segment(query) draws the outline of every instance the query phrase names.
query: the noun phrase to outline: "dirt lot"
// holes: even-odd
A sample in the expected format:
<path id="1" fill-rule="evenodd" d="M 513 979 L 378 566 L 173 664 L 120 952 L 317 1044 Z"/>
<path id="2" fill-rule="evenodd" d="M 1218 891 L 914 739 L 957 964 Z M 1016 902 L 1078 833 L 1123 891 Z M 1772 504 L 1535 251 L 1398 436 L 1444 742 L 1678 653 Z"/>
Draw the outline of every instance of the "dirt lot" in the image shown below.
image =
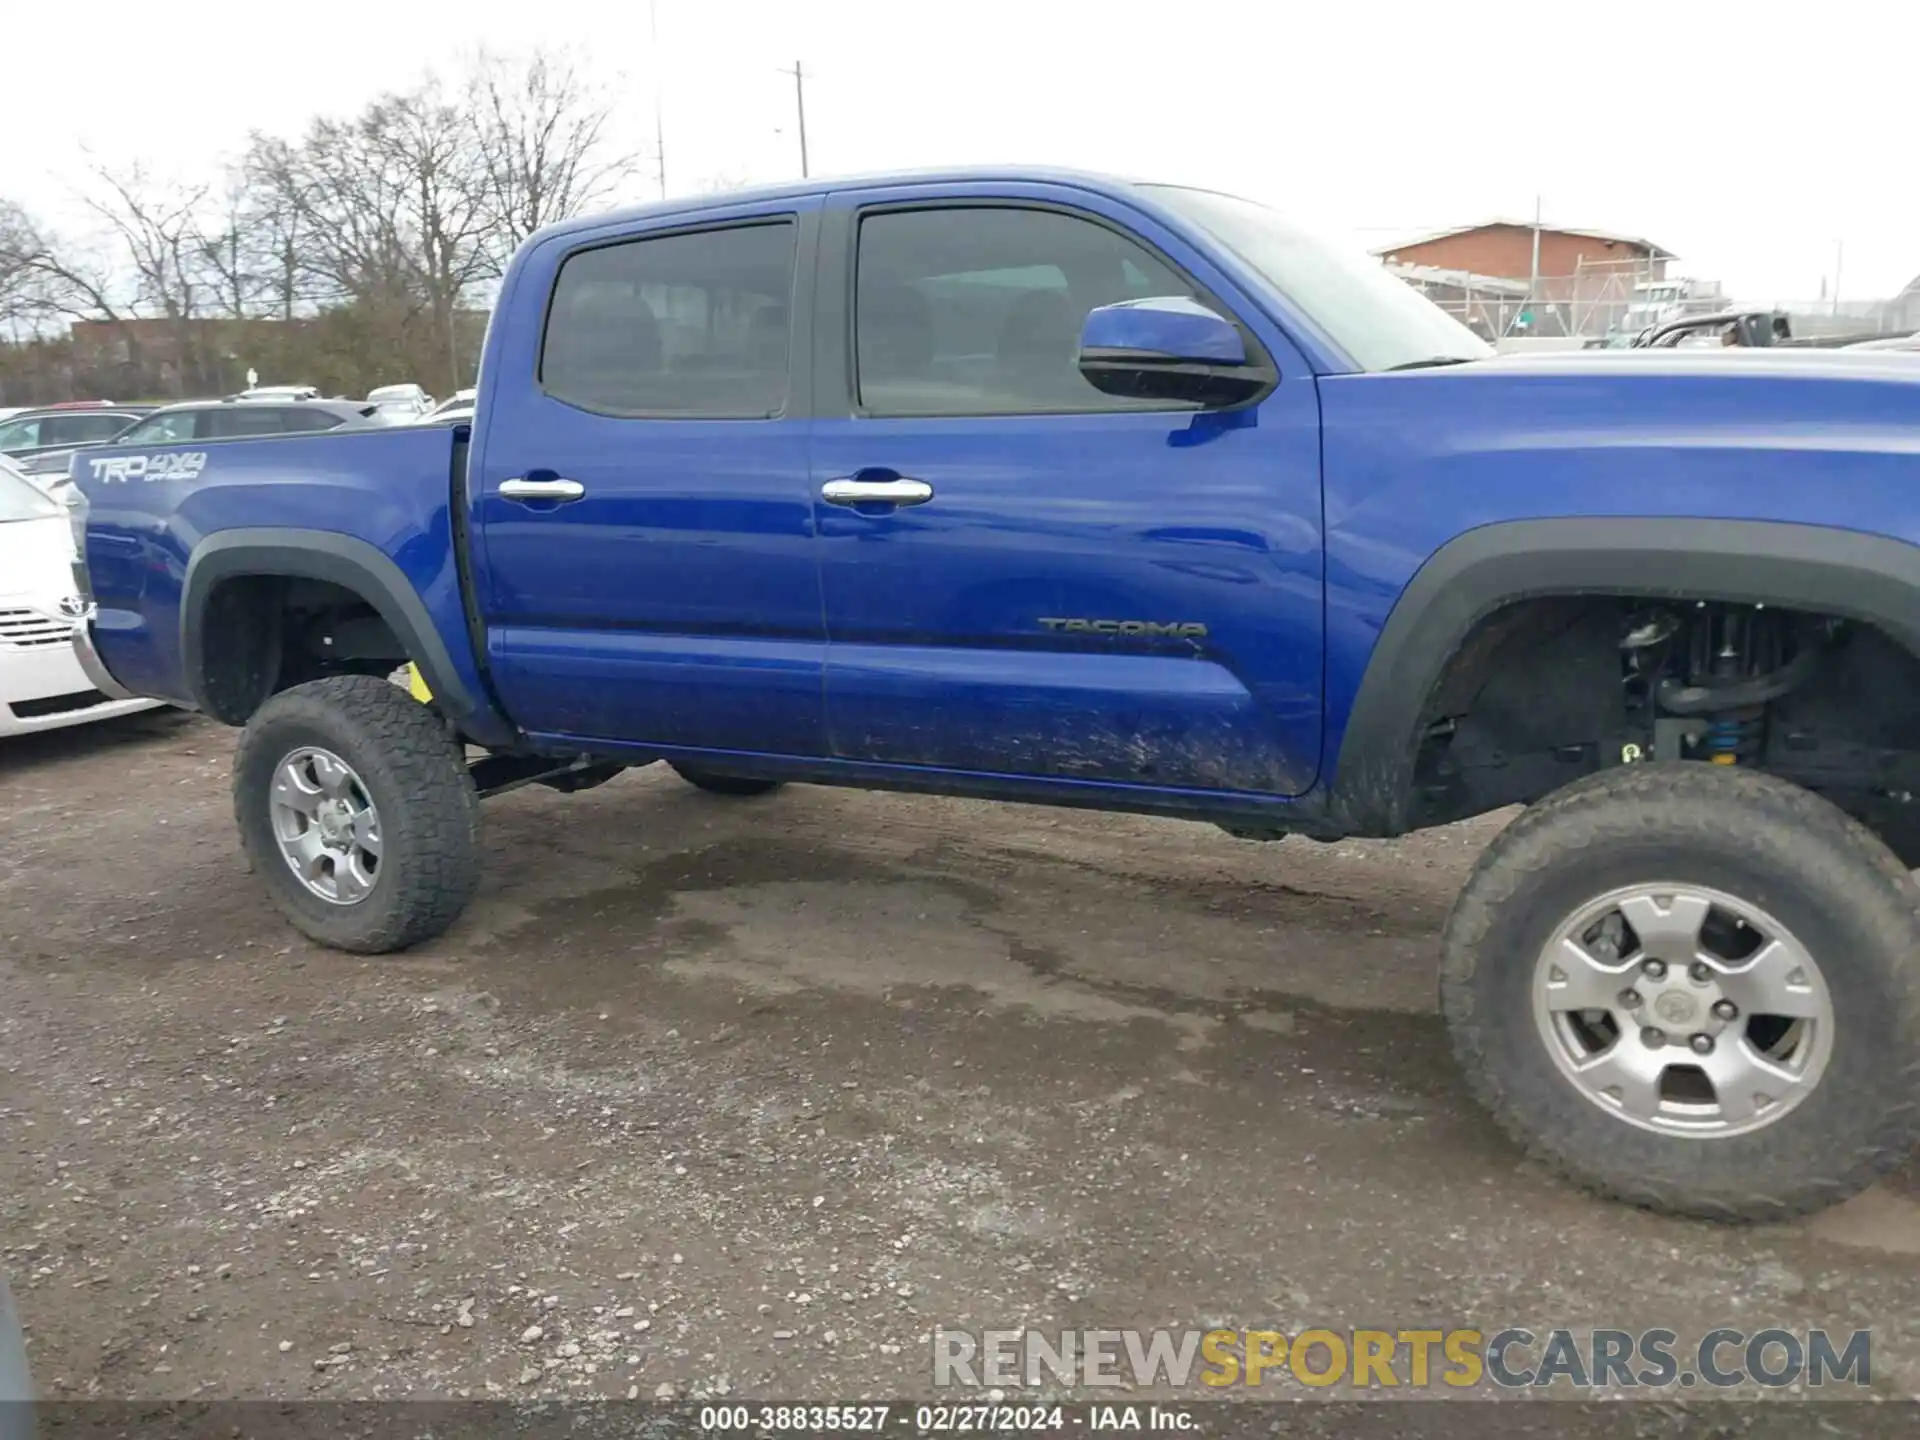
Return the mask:
<path id="1" fill-rule="evenodd" d="M 1180 823 L 796 787 L 757 801 L 707 797 L 656 766 L 575 798 L 534 789 L 488 802 L 488 886 L 451 936 L 406 956 L 366 961 L 312 948 L 280 923 L 238 857 L 228 807 L 229 730 L 165 714 L 8 745 L 0 754 L 1 1237 L 43 1389 L 75 1397 L 724 1394 L 783 1398 L 926 1394 L 931 1326 L 1669 1326 L 1874 1326 L 1874 1390 L 1920 1392 L 1920 1181 L 1912 1171 L 1807 1225 L 1743 1231 L 1670 1221 L 1583 1198 L 1524 1165 L 1463 1097 L 1432 1010 L 1434 934 L 1488 823 L 1393 844 L 1253 844 Z"/>

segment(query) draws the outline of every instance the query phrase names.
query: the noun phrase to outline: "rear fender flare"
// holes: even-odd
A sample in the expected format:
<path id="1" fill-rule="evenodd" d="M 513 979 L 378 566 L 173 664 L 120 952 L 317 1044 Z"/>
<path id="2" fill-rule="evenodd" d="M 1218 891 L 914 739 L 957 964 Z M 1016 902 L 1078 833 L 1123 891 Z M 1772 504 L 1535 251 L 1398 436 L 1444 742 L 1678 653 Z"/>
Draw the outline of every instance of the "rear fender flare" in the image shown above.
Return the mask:
<path id="1" fill-rule="evenodd" d="M 208 601 L 221 581 L 241 575 L 315 579 L 335 583 L 360 595 L 380 616 L 406 648 L 441 709 L 474 741 L 492 747 L 510 747 L 519 741 L 517 733 L 461 680 L 441 635 L 414 586 L 392 559 L 367 542 L 338 533 L 275 528 L 224 530 L 195 547 L 184 577 L 180 615 L 180 650 L 186 682 L 198 706 L 207 709 L 203 639 Z"/>
<path id="2" fill-rule="evenodd" d="M 1653 517 L 1515 520 L 1462 533 L 1433 554 L 1401 592 L 1373 649 L 1345 728 L 1328 803 L 1330 816 L 1344 834 L 1402 834 L 1410 822 L 1414 768 L 1424 707 L 1453 655 L 1479 622 L 1509 603 L 1537 598 L 1588 594 L 1761 603 L 1839 616 L 1875 625 L 1920 657 L 1920 546 L 1856 531 L 1788 523 Z"/>

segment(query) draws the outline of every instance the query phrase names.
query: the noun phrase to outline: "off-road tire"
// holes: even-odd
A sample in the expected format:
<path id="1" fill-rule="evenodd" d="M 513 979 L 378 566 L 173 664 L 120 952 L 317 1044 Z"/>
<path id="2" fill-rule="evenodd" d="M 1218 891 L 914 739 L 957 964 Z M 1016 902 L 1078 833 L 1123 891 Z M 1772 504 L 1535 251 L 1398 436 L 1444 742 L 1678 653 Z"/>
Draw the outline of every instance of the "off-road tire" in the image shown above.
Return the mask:
<path id="1" fill-rule="evenodd" d="M 282 913 L 300 932 L 331 948 L 366 954 L 400 951 L 445 932 L 470 901 L 480 880 L 479 803 L 460 748 L 439 714 L 382 677 L 338 676 L 304 684 L 272 696 L 247 723 L 236 754 L 233 782 L 235 812 L 245 853 Z M 350 906 L 333 905 L 309 892 L 287 865 L 273 833 L 269 797 L 274 776 L 283 758 L 306 745 L 333 751 L 358 773 L 380 818 L 383 845 L 376 882 L 365 898 Z"/>
<path id="2" fill-rule="evenodd" d="M 1441 1003 L 1455 1055 L 1476 1098 L 1528 1154 L 1585 1188 L 1651 1209 L 1717 1220 L 1780 1220 L 1815 1210 L 1855 1193 L 1906 1158 L 1920 1135 L 1920 889 L 1884 843 L 1829 802 L 1780 780 L 1747 770 L 1683 762 L 1622 767 L 1577 781 L 1522 814 L 1483 854 L 1453 909 L 1443 940 Z M 1613 889 L 1657 880 L 1710 887 L 1761 906 L 1804 943 L 1824 976 L 1833 1009 L 1833 1047 L 1824 1072 L 1798 1108 L 1747 1134 L 1692 1137 L 1655 1133 L 1606 1112 L 1561 1073 L 1534 1018 L 1531 985 L 1536 962 L 1548 938 L 1584 903 Z"/>
<path id="3" fill-rule="evenodd" d="M 684 781 L 706 792 L 726 797 L 748 797 L 769 794 L 783 787 L 782 781 L 720 773 L 700 767 L 670 762 L 670 766 Z"/>

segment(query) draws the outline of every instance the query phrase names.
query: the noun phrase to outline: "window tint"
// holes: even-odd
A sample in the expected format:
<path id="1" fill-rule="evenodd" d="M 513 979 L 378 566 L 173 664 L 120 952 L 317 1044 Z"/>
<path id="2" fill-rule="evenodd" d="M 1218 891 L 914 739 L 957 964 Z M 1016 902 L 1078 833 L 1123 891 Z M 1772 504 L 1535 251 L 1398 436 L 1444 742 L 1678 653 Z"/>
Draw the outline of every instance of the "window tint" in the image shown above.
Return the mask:
<path id="1" fill-rule="evenodd" d="M 575 254 L 561 268 L 548 321 L 541 375 L 544 388 L 557 398 L 589 410 L 621 415 L 687 418 L 755 418 L 779 413 L 786 397 L 790 297 L 794 264 L 795 226 L 787 222 L 627 242 Z"/>
<path id="2" fill-rule="evenodd" d="M 194 439 L 196 411 L 174 411 L 160 413 L 149 417 L 120 436 L 121 444 L 143 445 L 175 443 Z"/>
<path id="3" fill-rule="evenodd" d="M 856 367 L 860 401 L 875 415 L 1032 413 L 1181 408 L 1164 401 L 1133 401 L 1100 393 L 1078 373 L 1079 336 L 1088 311 L 1102 305 L 1151 296 L 1192 295 L 1192 287 L 1144 248 L 1100 224 L 1049 211 L 961 206 L 871 215 L 860 225 L 856 291 Z"/>

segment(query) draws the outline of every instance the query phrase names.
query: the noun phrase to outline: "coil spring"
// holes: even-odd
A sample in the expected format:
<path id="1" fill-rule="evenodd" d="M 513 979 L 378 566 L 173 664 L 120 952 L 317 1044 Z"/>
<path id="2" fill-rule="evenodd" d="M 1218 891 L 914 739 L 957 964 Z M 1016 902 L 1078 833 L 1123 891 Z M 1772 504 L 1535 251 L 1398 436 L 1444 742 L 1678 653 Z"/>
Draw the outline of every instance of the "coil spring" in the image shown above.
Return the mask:
<path id="1" fill-rule="evenodd" d="M 1757 752 L 1760 741 L 1761 716 L 1726 716 L 1713 720 L 1709 725 L 1705 738 L 1705 747 L 1710 761 L 1715 764 L 1733 765 L 1750 758 Z"/>

